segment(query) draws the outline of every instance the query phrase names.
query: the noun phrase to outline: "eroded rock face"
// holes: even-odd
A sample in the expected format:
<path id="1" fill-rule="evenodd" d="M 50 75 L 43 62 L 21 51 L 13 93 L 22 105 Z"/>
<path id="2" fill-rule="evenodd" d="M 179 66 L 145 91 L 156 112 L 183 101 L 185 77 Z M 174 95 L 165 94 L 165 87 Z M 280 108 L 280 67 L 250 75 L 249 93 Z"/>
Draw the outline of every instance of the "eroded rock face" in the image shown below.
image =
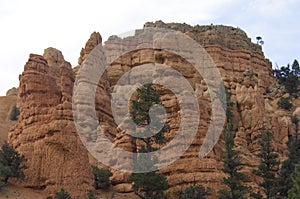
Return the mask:
<path id="1" fill-rule="evenodd" d="M 84 61 L 95 46 L 101 45 L 102 40 L 99 33 L 94 32 L 80 53 L 79 66 L 72 70 L 70 64 L 64 60 L 61 52 L 52 48 L 46 49 L 43 56 L 31 55 L 20 78 L 19 99 L 20 114 L 18 122 L 10 132 L 9 141 L 14 147 L 28 158 L 28 168 L 25 173 L 24 186 L 45 189 L 52 193 L 62 188 L 76 196 L 83 196 L 86 190 L 91 188 L 92 178 L 87 156 L 87 152 L 78 138 L 74 124 L 72 112 L 72 90 L 75 76 L 78 72 Z M 286 148 L 285 144 L 291 131 L 294 127 L 287 112 L 278 108 L 276 98 L 266 94 L 266 89 L 275 82 L 270 62 L 265 58 L 260 46 L 252 43 L 243 30 L 225 26 L 192 26 L 185 24 L 166 24 L 160 21 L 155 23 L 146 23 L 144 27 L 152 27 L 169 28 L 181 31 L 201 44 L 211 57 L 218 68 L 225 84 L 232 94 L 234 121 L 235 142 L 241 154 L 245 172 L 250 175 L 249 185 L 257 189 L 261 179 L 254 177 L 250 171 L 260 163 L 255 154 L 259 151 L 258 140 L 263 129 L 274 131 L 274 146 L 281 159 L 285 158 Z M 198 96 L 200 112 L 200 121 L 196 137 L 189 149 L 175 162 L 159 171 L 167 176 L 170 187 L 167 191 L 168 196 L 173 196 L 190 184 L 198 183 L 213 188 L 214 194 L 222 187 L 222 179 L 225 175 L 222 171 L 221 155 L 224 150 L 224 141 L 222 135 L 211 152 L 205 158 L 199 159 L 198 154 L 210 123 L 211 111 L 211 100 L 206 83 L 196 71 L 193 66 L 181 57 L 166 51 L 149 49 L 145 48 L 137 51 L 132 51 L 113 61 L 98 83 L 94 105 L 88 105 L 87 109 L 95 107 L 99 125 L 108 137 L 116 146 L 128 151 L 135 152 L 140 143 L 136 142 L 119 127 L 114 121 L 110 105 L 111 93 L 116 83 L 123 74 L 142 64 L 157 63 L 170 66 L 181 73 L 190 83 Z M 167 122 L 171 130 L 166 134 L 167 142 L 173 139 L 178 130 L 181 119 L 180 108 L 174 94 L 165 88 L 159 88 L 162 94 L 161 99 L 166 108 L 170 109 L 173 113 L 168 115 Z M 113 170 L 112 185 L 117 192 L 132 192 L 131 184 L 126 181 L 131 174 Z M 117 45 L 123 42 L 138 46 L 133 37 L 123 39 L 113 36 L 105 43 L 105 47 L 113 53 L 119 50 Z M 111 161 L 118 165 L 118 157 L 112 157 Z M 95 164 L 96 160 L 90 156 L 90 163 Z M 293 115 L 300 117 L 298 108 Z M 77 103 L 86 105 L 84 100 Z M 89 76 L 84 76 L 85 80 L 89 81 Z M 101 160 L 97 163 L 102 166 Z"/>
<path id="2" fill-rule="evenodd" d="M 102 43 L 102 39 L 101 35 L 97 32 L 93 32 L 90 37 L 85 46 L 85 48 L 82 48 L 80 54 L 80 56 L 78 60 L 78 64 L 81 65 L 84 60 L 85 60 L 87 56 L 97 45 Z"/>
<path id="3" fill-rule="evenodd" d="M 10 117 L 13 107 L 17 105 L 17 101 L 18 89 L 16 88 L 11 88 L 13 89 L 8 90 L 6 94 L 6 96 L 1 96 L 0 99 L 0 141 L 1 145 L 4 141 L 7 141 L 7 137 L 9 129 L 15 124 L 15 121 L 11 121 Z"/>
<path id="4" fill-rule="evenodd" d="M 258 141 L 263 130 L 270 130 L 274 132 L 274 146 L 281 158 L 285 158 L 286 148 L 286 142 L 288 138 L 289 130 L 294 128 L 286 111 L 278 109 L 275 103 L 276 99 L 266 94 L 266 89 L 275 82 L 272 72 L 271 64 L 264 56 L 260 45 L 251 43 L 245 32 L 237 28 L 222 26 L 197 26 L 193 27 L 186 24 L 165 24 L 161 22 L 145 24 L 145 27 L 151 27 L 170 28 L 181 31 L 199 42 L 209 54 L 218 68 L 225 84 L 230 90 L 234 104 L 234 119 L 235 143 L 241 154 L 244 165 L 244 172 L 250 176 L 249 184 L 256 189 L 261 179 L 256 178 L 251 171 L 260 163 L 256 155 L 259 150 Z M 214 188 L 214 196 L 222 186 L 222 179 L 224 175 L 222 171 L 221 155 L 224 150 L 224 142 L 222 136 L 212 151 L 203 159 L 198 158 L 198 153 L 208 128 L 211 114 L 210 97 L 205 82 L 185 60 L 168 52 L 149 49 L 129 52 L 113 62 L 107 72 L 109 82 L 112 87 L 123 74 L 136 66 L 147 63 L 160 63 L 170 66 L 179 71 L 193 85 L 198 85 L 193 87 L 197 91 L 201 116 L 198 133 L 192 145 L 179 159 L 170 165 L 159 171 L 167 176 L 170 187 L 167 192 L 169 196 L 176 195 L 183 188 L 190 184 L 197 183 Z M 161 98 L 166 107 L 172 107 L 176 111 L 167 120 L 172 130 L 167 134 L 168 141 L 173 138 L 176 133 L 180 119 L 180 112 L 173 94 L 163 89 Z M 130 185 L 126 180 L 129 174 L 115 171 L 111 181 L 117 191 L 126 192 L 130 191 Z M 138 147 L 138 143 L 134 143 L 120 129 L 114 139 L 116 145 L 130 151 L 135 151 L 134 147 Z M 118 43 L 129 42 L 129 38 L 122 39 L 114 36 L 105 43 L 107 48 L 113 51 Z"/>
<path id="5" fill-rule="evenodd" d="M 51 195 L 63 188 L 69 192 L 74 198 L 81 198 L 86 195 L 86 191 L 92 188 L 93 178 L 88 160 L 87 153 L 77 134 L 73 120 L 72 107 L 72 90 L 75 76 L 70 64 L 65 61 L 60 51 L 53 48 L 45 49 L 44 56 L 31 54 L 28 61 L 24 67 L 24 71 L 20 77 L 19 98 L 20 115 L 18 121 L 9 134 L 9 143 L 28 159 L 27 163 L 28 169 L 25 170 L 25 179 L 21 182 L 23 186 L 38 189 L 43 189 Z"/>

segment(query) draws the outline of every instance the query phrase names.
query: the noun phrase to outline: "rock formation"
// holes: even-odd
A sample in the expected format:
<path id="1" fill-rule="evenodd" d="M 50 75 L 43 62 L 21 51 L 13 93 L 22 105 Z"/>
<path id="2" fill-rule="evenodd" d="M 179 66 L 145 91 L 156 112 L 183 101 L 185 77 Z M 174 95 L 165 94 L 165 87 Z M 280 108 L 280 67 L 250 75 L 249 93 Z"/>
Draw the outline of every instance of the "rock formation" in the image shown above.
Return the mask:
<path id="1" fill-rule="evenodd" d="M 43 56 L 31 54 L 29 59 L 20 78 L 20 85 L 18 93 L 21 114 L 16 124 L 9 134 L 9 143 L 28 158 L 28 168 L 25 172 L 24 186 L 39 189 L 43 189 L 52 194 L 62 187 L 76 197 L 84 197 L 86 190 L 91 189 L 92 180 L 91 171 L 89 166 L 87 152 L 77 135 L 72 112 L 72 95 L 74 80 L 85 60 L 94 47 L 101 44 L 102 39 L 99 33 L 94 32 L 81 51 L 77 66 L 73 71 L 69 63 L 65 61 L 60 51 L 52 48 L 46 49 Z M 253 43 L 241 29 L 225 26 L 193 26 L 175 23 L 167 24 L 159 21 L 154 23 L 146 23 L 144 28 L 151 27 L 168 28 L 180 31 L 192 38 L 205 48 L 218 68 L 225 84 L 230 90 L 234 104 L 234 120 L 235 142 L 241 154 L 245 172 L 250 176 L 248 184 L 257 189 L 260 180 L 251 174 L 252 169 L 260 163 L 255 154 L 260 150 L 258 142 L 261 132 L 266 129 L 274 132 L 274 146 L 281 159 L 285 158 L 288 135 L 295 132 L 288 112 L 277 107 L 278 95 L 271 96 L 265 91 L 276 81 L 272 74 L 271 62 L 264 57 L 261 46 Z M 206 83 L 189 62 L 179 56 L 163 50 L 146 48 L 136 51 L 132 51 L 113 61 L 98 83 L 95 100 L 95 107 L 100 127 L 115 145 L 129 151 L 135 151 L 139 143 L 135 142 L 117 126 L 112 115 L 110 104 L 111 94 L 118 79 L 125 73 L 137 66 L 148 63 L 156 63 L 168 65 L 180 72 L 190 83 L 197 93 L 201 116 L 197 136 L 187 151 L 175 162 L 159 171 L 167 176 L 170 187 L 167 191 L 168 196 L 173 196 L 190 184 L 197 183 L 213 188 L 213 195 L 222 187 L 221 181 L 224 175 L 222 171 L 221 155 L 224 150 L 224 141 L 222 135 L 212 151 L 205 158 L 199 159 L 198 153 L 210 123 L 211 111 L 211 100 Z M 166 88 L 160 88 L 162 103 L 173 112 L 167 116 L 167 122 L 171 129 L 167 134 L 167 143 L 174 138 L 178 129 L 181 118 L 179 106 L 175 95 Z M 131 192 L 131 184 L 127 182 L 127 178 L 131 174 L 113 170 L 112 187 L 119 192 Z M 111 36 L 105 44 L 106 48 L 117 51 L 118 44 L 133 41 L 135 36 L 122 39 L 116 36 Z M 294 111 L 294 115 L 300 118 L 299 108 Z M 95 163 L 95 159 L 90 158 L 90 163 Z M 118 159 L 112 159 L 117 165 Z M 86 105 L 83 100 L 79 104 Z M 88 81 L 89 77 L 83 77 Z"/>
<path id="2" fill-rule="evenodd" d="M 65 61 L 60 51 L 53 48 L 47 48 L 43 56 L 31 54 L 28 61 L 24 67 L 24 71 L 20 77 L 19 98 L 20 115 L 18 121 L 9 134 L 9 143 L 28 159 L 27 164 L 28 168 L 25 171 L 25 179 L 21 183 L 26 187 L 45 190 L 48 194 L 53 194 L 63 188 L 69 192 L 75 198 L 81 198 L 85 196 L 87 191 L 92 189 L 93 178 L 88 160 L 87 153 L 76 132 L 75 126 L 73 122 L 72 105 L 72 90 L 75 76 L 70 64 Z"/>
<path id="3" fill-rule="evenodd" d="M 266 93 L 267 88 L 276 81 L 272 74 L 271 63 L 265 58 L 260 46 L 251 42 L 244 31 L 237 28 L 222 26 L 197 26 L 193 27 L 186 24 L 166 24 L 162 22 L 146 23 L 145 28 L 150 27 L 169 28 L 181 31 L 201 44 L 209 54 L 218 68 L 226 85 L 232 94 L 232 100 L 235 104 L 234 109 L 234 119 L 235 143 L 240 151 L 245 165 L 244 170 L 250 176 L 249 185 L 257 188 L 260 179 L 255 178 L 250 171 L 258 165 L 259 161 L 255 154 L 259 151 L 259 146 L 258 142 L 261 133 L 265 128 L 274 132 L 274 145 L 277 152 L 284 158 L 286 150 L 286 142 L 288 138 L 289 129 L 293 129 L 288 112 L 278 109 L 274 99 Z M 193 87 L 200 93 L 199 102 L 201 119 L 197 136 L 193 143 L 183 156 L 172 164 L 159 171 L 167 176 L 170 187 L 167 191 L 169 195 L 176 195 L 183 188 L 192 183 L 198 183 L 205 186 L 214 187 L 214 195 L 221 186 L 221 182 L 224 175 L 221 170 L 222 166 L 220 161 L 222 153 L 224 149 L 224 142 L 222 137 L 212 151 L 203 159 L 198 158 L 199 149 L 202 143 L 208 127 L 211 110 L 209 105 L 211 100 L 205 83 L 186 61 L 177 56 L 171 54 L 167 52 L 148 49 L 136 51 L 128 53 L 113 62 L 108 70 L 108 79 L 112 87 L 123 74 L 136 66 L 147 63 L 159 63 L 171 66 L 177 70 L 194 85 L 198 84 L 198 88 Z M 112 179 L 114 185 L 116 190 L 126 192 L 130 190 L 130 184 L 127 183 L 126 178 L 129 174 L 116 172 Z M 180 119 L 180 115 L 175 113 L 168 119 L 171 130 L 167 136 L 170 141 L 176 133 Z M 130 151 L 134 150 L 129 143 L 128 136 L 119 132 L 114 140 L 115 144 Z M 172 93 L 162 90 L 163 95 L 161 98 L 166 107 L 172 107 L 176 110 L 176 99 Z M 113 50 L 117 43 L 129 42 L 127 38 L 122 39 L 114 36 L 105 43 L 107 48 Z"/>
<path id="4" fill-rule="evenodd" d="M 15 121 L 11 121 L 10 116 L 11 113 L 14 106 L 16 106 L 17 101 L 17 97 L 18 91 L 16 88 L 13 88 L 8 91 L 7 90 L 6 96 L 1 96 L 0 99 L 0 141 L 1 145 L 3 142 L 7 140 L 7 135 L 9 130 L 15 123 Z"/>

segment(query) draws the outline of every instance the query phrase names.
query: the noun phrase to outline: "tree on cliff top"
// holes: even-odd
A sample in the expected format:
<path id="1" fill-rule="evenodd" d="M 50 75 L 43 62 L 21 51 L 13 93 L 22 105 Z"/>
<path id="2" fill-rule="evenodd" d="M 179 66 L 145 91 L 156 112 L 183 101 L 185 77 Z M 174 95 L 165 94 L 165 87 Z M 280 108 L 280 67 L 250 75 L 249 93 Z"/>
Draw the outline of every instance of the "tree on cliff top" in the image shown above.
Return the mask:
<path id="1" fill-rule="evenodd" d="M 6 142 L 2 145 L 2 147 L 0 151 L 0 177 L 2 178 L 1 180 L 5 183 L 7 183 L 8 179 L 11 178 L 23 178 L 24 176 L 23 169 L 27 168 L 26 167 L 24 164 L 25 161 L 26 163 L 26 158 L 22 155 L 21 155 L 13 148 Z"/>
<path id="2" fill-rule="evenodd" d="M 286 92 L 287 92 L 290 94 L 296 94 L 298 91 L 298 87 L 300 84 L 299 78 L 300 76 L 300 68 L 299 64 L 297 60 L 294 60 L 294 61 L 291 68 L 289 64 L 287 66 L 283 66 L 279 69 L 280 68 L 275 69 L 274 72 L 275 75 L 278 80 L 279 84 L 283 85 L 285 88 Z"/>

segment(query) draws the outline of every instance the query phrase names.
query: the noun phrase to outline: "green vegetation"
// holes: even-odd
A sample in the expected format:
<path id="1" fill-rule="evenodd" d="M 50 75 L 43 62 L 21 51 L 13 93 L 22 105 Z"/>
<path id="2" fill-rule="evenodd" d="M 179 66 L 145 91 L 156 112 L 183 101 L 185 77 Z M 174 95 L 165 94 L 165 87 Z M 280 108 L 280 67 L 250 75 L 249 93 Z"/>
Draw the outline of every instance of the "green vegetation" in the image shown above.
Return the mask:
<path id="1" fill-rule="evenodd" d="M 130 112 L 133 120 L 137 125 L 141 126 L 145 126 L 145 131 L 141 133 L 149 131 L 147 126 L 150 122 L 149 110 L 154 104 L 162 105 L 160 101 L 160 95 L 153 84 L 144 84 L 141 88 L 137 89 L 137 99 L 131 101 L 132 108 Z M 146 198 L 148 199 L 153 198 L 157 199 L 159 198 L 163 198 L 163 191 L 167 189 L 168 185 L 166 177 L 153 171 L 145 173 L 133 173 L 128 180 L 133 183 L 133 187 L 135 194 L 142 198 Z M 164 133 L 170 128 L 166 125 L 158 132 L 158 133 L 151 137 L 141 138 L 134 138 L 138 139 L 144 143 L 138 151 L 139 152 L 136 158 L 138 164 L 134 165 L 136 169 L 141 170 L 145 170 L 146 168 L 150 168 L 155 169 L 155 164 L 157 161 L 156 156 L 151 159 L 145 159 L 144 153 L 148 153 L 157 149 L 152 146 L 155 144 L 163 144 L 165 141 Z"/>
<path id="2" fill-rule="evenodd" d="M 93 192 L 91 191 L 89 191 L 87 195 L 87 199 L 96 199 L 96 198 Z"/>
<path id="3" fill-rule="evenodd" d="M 163 191 L 167 189 L 168 188 L 167 179 L 164 175 L 155 173 L 156 172 L 148 172 L 146 173 L 138 173 L 132 174 L 132 175 L 129 180 L 129 181 L 134 182 L 133 187 L 134 190 L 136 195 L 137 195 L 141 198 L 154 199 L 163 198 Z"/>
<path id="4" fill-rule="evenodd" d="M 300 164 L 297 164 L 295 167 L 295 169 L 292 175 L 292 179 L 293 185 L 289 191 L 288 192 L 288 197 L 286 198 L 291 199 L 300 199 Z"/>
<path id="5" fill-rule="evenodd" d="M 57 192 L 54 198 L 55 199 L 72 199 L 69 193 L 67 192 L 63 189 L 62 189 L 58 192 Z"/>
<path id="6" fill-rule="evenodd" d="M 288 110 L 292 108 L 292 103 L 290 102 L 290 98 L 285 98 L 281 97 L 278 102 L 278 106 L 281 108 Z"/>
<path id="7" fill-rule="evenodd" d="M 233 104 L 230 100 L 230 93 L 225 89 L 227 106 L 226 109 L 226 122 L 224 126 L 225 151 L 222 158 L 223 164 L 223 172 L 228 176 L 223 178 L 223 182 L 227 187 L 227 189 L 223 189 L 219 191 L 219 199 L 241 199 L 246 198 L 249 188 L 242 184 L 249 178 L 245 174 L 241 173 L 242 165 L 241 159 L 239 155 L 239 151 L 235 150 L 234 139 L 232 129 L 232 119 L 233 115 L 232 110 Z"/>
<path id="8" fill-rule="evenodd" d="M 27 167 L 23 164 L 26 162 L 26 158 L 22 155 L 21 155 L 13 148 L 7 143 L 5 142 L 2 146 L 0 153 L 0 174 L 2 185 L 7 183 L 9 178 L 23 178 L 24 176 L 23 170 Z"/>
<path id="9" fill-rule="evenodd" d="M 93 185 L 95 189 L 103 189 L 105 190 L 109 188 L 110 186 L 110 181 L 109 177 L 113 175 L 112 174 L 109 170 L 101 168 L 99 168 L 96 166 L 92 165 L 92 172 L 94 176 L 94 183 Z"/>
<path id="10" fill-rule="evenodd" d="M 278 154 L 274 152 L 274 150 L 272 146 L 272 140 L 273 134 L 269 131 L 267 131 L 262 133 L 260 142 L 259 143 L 261 147 L 261 151 L 258 153 L 258 157 L 262 160 L 261 161 L 257 170 L 253 170 L 253 173 L 258 176 L 262 178 L 263 178 L 263 182 L 259 184 L 260 186 L 264 188 L 265 196 L 266 194 L 266 199 L 269 199 L 274 198 L 277 192 L 277 170 L 279 163 L 278 158 Z M 261 198 L 260 193 L 256 193 L 256 198 Z"/>
<path id="11" fill-rule="evenodd" d="M 294 61 L 291 68 L 289 64 L 286 66 L 282 66 L 279 70 L 278 68 L 274 70 L 274 73 L 278 80 L 279 84 L 283 85 L 284 86 L 287 93 L 295 95 L 298 91 L 298 87 L 300 84 L 299 78 L 300 74 L 300 69 L 299 64 L 297 60 L 294 60 Z"/>
<path id="12" fill-rule="evenodd" d="M 15 106 L 14 105 L 10 115 L 10 120 L 15 121 L 17 120 L 20 113 L 19 109 Z"/>
<path id="13" fill-rule="evenodd" d="M 71 195 L 66 191 L 63 189 L 60 190 L 60 191 L 56 193 L 54 199 L 72 199 Z M 96 199 L 96 198 L 93 192 L 91 191 L 90 190 L 87 194 L 87 198 L 85 199 Z M 47 199 L 53 199 L 53 197 L 52 196 L 48 196 Z"/>
<path id="14" fill-rule="evenodd" d="M 207 197 L 207 196 L 211 195 L 211 190 L 210 188 L 206 188 L 201 185 L 192 185 L 188 187 L 184 190 L 184 191 L 180 193 L 180 195 L 179 199 L 206 199 Z"/>
<path id="15" fill-rule="evenodd" d="M 292 115 L 291 119 L 296 128 L 295 135 L 293 135 L 289 136 L 289 139 L 287 143 L 288 151 L 287 157 L 289 157 L 284 161 L 282 163 L 281 168 L 279 174 L 278 190 L 279 194 L 282 198 L 286 198 L 288 195 L 288 190 L 292 189 L 293 184 L 292 175 L 290 175 L 294 172 L 296 164 L 300 163 L 300 152 L 299 154 L 300 148 L 300 141 L 298 136 L 299 132 L 298 121 L 297 117 L 293 116 Z"/>

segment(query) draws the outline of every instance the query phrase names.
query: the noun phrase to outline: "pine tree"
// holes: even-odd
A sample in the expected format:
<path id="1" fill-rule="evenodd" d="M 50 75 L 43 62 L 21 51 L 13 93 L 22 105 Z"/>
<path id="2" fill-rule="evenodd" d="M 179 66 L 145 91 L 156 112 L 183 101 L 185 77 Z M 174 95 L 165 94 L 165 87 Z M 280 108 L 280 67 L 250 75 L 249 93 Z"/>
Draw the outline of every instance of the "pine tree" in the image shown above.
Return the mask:
<path id="1" fill-rule="evenodd" d="M 151 107 L 156 104 L 162 105 L 160 101 L 160 95 L 152 83 L 148 83 L 150 84 L 146 84 L 137 90 L 137 99 L 131 101 L 131 115 L 135 123 L 140 126 L 145 126 L 151 123 L 149 113 Z M 133 187 L 135 194 L 142 198 L 163 198 L 163 191 L 168 188 L 167 178 L 163 175 L 152 171 L 145 173 L 133 173 L 128 180 L 133 182 Z M 140 153 L 148 153 L 157 149 L 153 147 L 153 144 L 163 144 L 165 141 L 164 133 L 168 130 L 168 126 L 164 125 L 162 129 L 158 133 L 153 136 L 144 138 L 135 138 L 140 140 L 145 144 L 137 151 Z M 150 168 L 155 168 L 156 158 L 149 160 L 144 160 L 145 156 L 141 155 L 136 156 L 138 164 L 134 165 L 137 169 Z M 144 131 L 150 131 L 146 127 Z"/>
<path id="2" fill-rule="evenodd" d="M 299 134 L 299 130 L 298 123 L 299 121 L 297 117 L 293 116 L 292 118 L 292 122 L 294 123 L 296 128 L 295 135 L 289 137 L 288 144 L 287 142 L 288 152 L 287 156 L 288 158 L 284 161 L 282 163 L 281 168 L 279 173 L 278 186 L 278 190 L 279 194 L 282 198 L 286 198 L 288 194 L 288 190 L 292 188 L 293 184 L 292 177 L 291 175 L 295 169 L 295 165 L 299 163 L 300 163 L 300 152 L 299 154 L 300 148 L 300 140 L 298 134 Z"/>
<path id="3" fill-rule="evenodd" d="M 296 60 L 295 59 L 292 65 L 292 71 L 295 76 L 299 77 L 300 75 L 300 69 L 299 62 Z"/>
<path id="4" fill-rule="evenodd" d="M 300 164 L 297 164 L 295 167 L 295 169 L 292 175 L 292 180 L 293 184 L 292 188 L 288 191 L 288 197 L 286 198 L 291 199 L 300 199 Z"/>
<path id="5" fill-rule="evenodd" d="M 239 155 L 239 151 L 235 150 L 234 139 L 232 129 L 232 119 L 233 115 L 232 110 L 233 104 L 230 100 L 230 93 L 225 89 L 227 106 L 226 109 L 226 122 L 224 126 L 225 151 L 222 158 L 223 164 L 223 172 L 228 176 L 223 178 L 223 182 L 229 189 L 223 189 L 219 191 L 219 199 L 241 199 L 245 198 L 249 188 L 242 184 L 249 178 L 245 174 L 241 173 L 242 165 L 241 159 Z"/>
<path id="6" fill-rule="evenodd" d="M 27 168 L 26 167 L 23 163 L 26 162 L 26 158 L 22 155 L 19 154 L 15 149 L 10 146 L 9 146 L 7 142 L 5 142 L 2 146 L 0 153 L 0 177 L 2 177 L 2 181 L 5 183 L 7 183 L 8 179 L 11 178 L 23 178 L 24 176 L 23 169 Z"/>
<path id="7" fill-rule="evenodd" d="M 261 139 L 259 143 L 261 147 L 261 151 L 258 154 L 258 156 L 261 160 L 260 164 L 257 170 L 253 170 L 254 174 L 263 178 L 263 182 L 259 184 L 259 185 L 263 187 L 267 199 L 271 199 L 272 198 L 276 195 L 277 191 L 277 180 L 276 173 L 277 175 L 277 170 L 276 170 L 279 164 L 278 158 L 278 154 L 274 152 L 274 150 L 272 146 L 272 139 L 273 135 L 270 131 L 266 131 L 265 134 L 263 131 Z"/>
<path id="8" fill-rule="evenodd" d="M 279 83 L 280 84 L 284 86 L 287 93 L 292 94 L 296 94 L 298 91 L 298 87 L 300 84 L 299 78 L 300 74 L 300 69 L 299 64 L 297 60 L 294 60 L 294 61 L 291 68 L 289 64 L 285 67 L 286 66 L 282 66 L 280 69 L 276 69 L 274 70 L 274 74 L 277 78 Z"/>

